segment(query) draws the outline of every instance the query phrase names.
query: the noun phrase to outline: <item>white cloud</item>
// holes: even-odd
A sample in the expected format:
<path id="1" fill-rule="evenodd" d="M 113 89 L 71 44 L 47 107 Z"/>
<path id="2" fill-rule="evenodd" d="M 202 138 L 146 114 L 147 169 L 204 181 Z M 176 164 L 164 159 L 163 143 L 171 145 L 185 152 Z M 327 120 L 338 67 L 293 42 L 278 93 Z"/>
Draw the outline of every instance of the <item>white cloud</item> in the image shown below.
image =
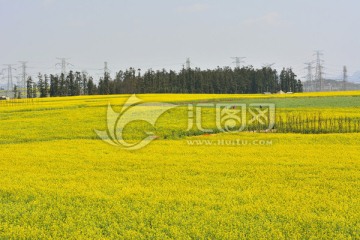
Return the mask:
<path id="1" fill-rule="evenodd" d="M 208 5 L 204 4 L 191 4 L 193 5 L 185 6 L 181 6 L 177 8 L 177 11 L 183 13 L 190 13 L 203 12 L 209 9 Z"/>
<path id="2" fill-rule="evenodd" d="M 271 12 L 261 16 L 262 17 L 248 19 L 242 22 L 243 25 L 248 26 L 270 26 L 274 27 L 286 25 L 287 24 L 286 22 L 282 20 L 281 16 L 276 12 Z"/>

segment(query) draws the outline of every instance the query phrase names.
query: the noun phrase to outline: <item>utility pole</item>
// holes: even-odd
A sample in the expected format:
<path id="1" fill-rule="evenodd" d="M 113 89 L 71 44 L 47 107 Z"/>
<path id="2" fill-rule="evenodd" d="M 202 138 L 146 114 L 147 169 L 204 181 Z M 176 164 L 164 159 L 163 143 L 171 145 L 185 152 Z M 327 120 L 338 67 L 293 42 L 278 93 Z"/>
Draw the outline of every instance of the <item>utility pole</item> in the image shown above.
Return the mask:
<path id="1" fill-rule="evenodd" d="M 308 66 L 304 69 L 307 69 L 306 81 L 308 82 L 309 90 L 310 91 L 314 91 L 313 76 L 312 72 L 313 68 L 312 64 L 314 63 L 310 62 L 308 63 L 304 63 Z"/>
<path id="2" fill-rule="evenodd" d="M 191 69 L 191 65 L 190 58 L 187 58 L 186 63 L 186 68 L 187 70 Z"/>
<path id="3" fill-rule="evenodd" d="M 62 68 L 61 73 L 65 75 L 66 75 L 67 71 L 66 73 L 66 67 L 70 65 L 73 66 L 75 66 L 70 63 L 66 61 L 69 59 L 65 58 L 56 58 L 62 62 L 56 64 L 55 66 L 61 66 L 61 70 Z"/>
<path id="4" fill-rule="evenodd" d="M 315 79 L 316 83 L 316 90 L 318 91 L 322 91 L 324 90 L 323 75 L 323 64 L 322 66 L 323 61 L 321 58 L 323 55 L 322 51 L 317 50 L 314 55 L 316 55 Z"/>
<path id="5" fill-rule="evenodd" d="M 15 65 L 13 64 L 6 64 L 4 65 L 8 67 L 7 68 L 3 70 L 7 70 L 7 75 L 8 79 L 7 86 L 6 95 L 7 97 L 11 97 L 11 93 L 13 90 L 13 79 L 12 70 L 17 70 L 11 66 Z"/>
<path id="6" fill-rule="evenodd" d="M 245 57 L 230 57 L 236 61 L 232 62 L 236 64 L 236 68 L 241 68 L 241 63 L 244 63 L 243 59 L 247 58 Z"/>
<path id="7" fill-rule="evenodd" d="M 20 75 L 21 79 L 20 83 L 19 84 L 20 91 L 22 92 L 21 96 L 23 97 L 21 98 L 26 98 L 27 96 L 26 81 L 27 75 L 26 71 L 27 65 L 26 67 L 27 62 L 25 61 L 20 61 L 21 65 L 21 67 L 22 71 Z"/>
<path id="8" fill-rule="evenodd" d="M 347 90 L 346 87 L 348 77 L 347 72 L 347 68 L 345 65 L 343 68 L 343 90 L 346 91 Z"/>

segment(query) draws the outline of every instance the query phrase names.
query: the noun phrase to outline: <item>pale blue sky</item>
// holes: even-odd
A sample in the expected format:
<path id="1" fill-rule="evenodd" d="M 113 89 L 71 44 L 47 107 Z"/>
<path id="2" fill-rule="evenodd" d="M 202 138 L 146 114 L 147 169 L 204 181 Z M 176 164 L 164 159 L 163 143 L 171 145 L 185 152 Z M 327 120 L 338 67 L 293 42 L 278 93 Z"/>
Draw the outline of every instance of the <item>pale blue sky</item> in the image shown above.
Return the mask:
<path id="1" fill-rule="evenodd" d="M 313 60 L 313 50 L 324 50 L 325 70 L 328 76 L 341 75 L 342 65 L 347 65 L 350 73 L 360 70 L 359 58 L 360 54 L 360 2 L 355 0 L 336 1 L 332 0 L 255 0 L 251 1 L 233 0 L 216 1 L 138 0 L 26 0 L 0 0 L 0 64 L 13 63 L 24 60 L 29 62 L 30 72 L 59 72 L 61 69 L 55 69 L 56 57 L 68 57 L 76 70 L 87 70 L 93 74 L 102 72 L 95 69 L 103 68 L 103 61 L 108 61 L 112 73 L 131 66 L 144 69 L 152 67 L 156 70 L 161 67 L 179 69 L 189 56 L 194 66 L 205 68 L 230 65 L 232 56 L 245 56 L 247 65 L 260 66 L 265 63 L 276 63 L 275 68 L 293 67 L 299 76 L 305 75 L 303 63 Z"/>

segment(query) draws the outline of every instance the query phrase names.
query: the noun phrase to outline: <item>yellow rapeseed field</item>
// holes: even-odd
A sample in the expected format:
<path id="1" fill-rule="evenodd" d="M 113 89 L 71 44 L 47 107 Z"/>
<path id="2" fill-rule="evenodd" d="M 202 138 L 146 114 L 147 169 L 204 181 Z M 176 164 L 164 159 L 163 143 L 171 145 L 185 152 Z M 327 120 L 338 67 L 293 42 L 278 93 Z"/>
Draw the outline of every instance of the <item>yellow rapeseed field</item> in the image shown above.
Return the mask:
<path id="1" fill-rule="evenodd" d="M 187 104 L 198 102 L 274 101 L 278 106 L 276 110 L 278 115 L 297 114 L 322 114 L 322 118 L 347 117 L 354 121 L 360 119 L 360 109 L 356 105 L 360 92 L 339 92 L 335 93 L 311 93 L 284 95 L 215 95 L 154 94 L 137 96 L 145 101 L 178 103 L 182 106 L 163 115 L 152 130 L 160 137 L 141 150 L 132 151 L 112 146 L 100 140 L 93 129 L 106 129 L 106 110 L 110 102 L 118 112 L 129 95 L 93 96 L 37 99 L 32 102 L 19 100 L 0 104 L 0 239 L 6 239 L 228 239 L 360 239 L 360 133 L 299 134 L 295 133 L 260 133 L 252 132 L 209 134 L 188 137 L 185 131 L 187 124 Z M 126 136 L 134 140 L 141 139 L 144 122 L 127 128 Z M 205 125 L 212 126 L 211 118 L 205 118 Z M 326 104 L 329 98 L 335 98 L 334 105 Z"/>

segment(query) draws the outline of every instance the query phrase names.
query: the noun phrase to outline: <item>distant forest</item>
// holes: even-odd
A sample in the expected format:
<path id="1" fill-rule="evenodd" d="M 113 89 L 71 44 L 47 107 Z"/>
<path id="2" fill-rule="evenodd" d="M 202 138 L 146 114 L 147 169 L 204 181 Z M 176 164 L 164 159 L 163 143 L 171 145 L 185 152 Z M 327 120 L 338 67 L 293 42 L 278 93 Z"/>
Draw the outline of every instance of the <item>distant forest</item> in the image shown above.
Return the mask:
<path id="1" fill-rule="evenodd" d="M 40 72 L 35 82 L 30 76 L 27 80 L 27 98 L 90 95 L 94 95 L 146 93 L 193 93 L 238 94 L 247 94 L 269 92 L 275 93 L 281 90 L 285 92 L 302 92 L 304 87 L 291 68 L 283 69 L 279 74 L 276 70 L 269 67 L 264 67 L 260 69 L 255 69 L 251 66 L 233 69 L 228 67 L 204 70 L 198 68 L 192 69 L 182 69 L 180 72 L 163 70 L 154 71 L 150 69 L 143 74 L 138 70 L 131 68 L 124 71 L 117 72 L 113 80 L 107 72 L 96 84 L 92 78 L 83 73 L 70 71 L 67 75 L 63 74 L 59 75 L 43 75 Z M 14 92 L 16 97 L 21 97 L 15 87 Z"/>

